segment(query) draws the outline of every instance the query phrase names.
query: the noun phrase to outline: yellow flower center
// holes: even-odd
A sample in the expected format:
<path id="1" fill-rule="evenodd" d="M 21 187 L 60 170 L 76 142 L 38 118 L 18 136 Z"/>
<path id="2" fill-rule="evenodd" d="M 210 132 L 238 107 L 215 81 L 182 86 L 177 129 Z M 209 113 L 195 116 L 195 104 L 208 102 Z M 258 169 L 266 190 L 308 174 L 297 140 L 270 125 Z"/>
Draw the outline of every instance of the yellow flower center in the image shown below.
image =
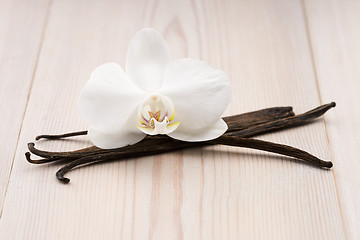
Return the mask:
<path id="1" fill-rule="evenodd" d="M 163 134 L 167 134 L 175 130 L 179 126 L 180 122 L 173 122 L 175 115 L 174 107 L 171 100 L 167 97 L 163 95 L 158 94 L 154 95 L 151 95 L 147 97 L 143 103 L 139 108 L 138 121 L 139 119 L 140 126 L 137 126 L 140 130 L 150 135 Z"/>

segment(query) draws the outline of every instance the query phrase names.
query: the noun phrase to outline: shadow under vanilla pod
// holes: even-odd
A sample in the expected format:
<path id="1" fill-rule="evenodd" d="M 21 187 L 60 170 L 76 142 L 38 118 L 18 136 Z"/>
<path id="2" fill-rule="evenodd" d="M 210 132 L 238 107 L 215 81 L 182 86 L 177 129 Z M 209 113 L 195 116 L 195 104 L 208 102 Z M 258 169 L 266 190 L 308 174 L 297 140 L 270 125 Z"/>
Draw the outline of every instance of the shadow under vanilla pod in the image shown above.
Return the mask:
<path id="1" fill-rule="evenodd" d="M 207 146 L 216 144 L 256 149 L 279 154 L 297 159 L 323 169 L 330 169 L 333 165 L 331 161 L 325 161 L 318 158 L 305 151 L 289 146 L 266 141 L 248 138 L 270 132 L 306 124 L 315 119 L 321 116 L 327 111 L 337 105 L 333 102 L 318 107 L 302 114 L 295 115 L 293 111 L 292 107 L 274 107 L 222 118 L 228 126 L 228 130 L 218 138 L 212 140 L 196 142 L 188 142 L 174 139 L 165 135 L 148 135 L 141 141 L 132 145 L 111 149 L 104 149 L 94 146 L 74 151 L 64 152 L 52 152 L 40 150 L 36 148 L 34 142 L 28 143 L 29 152 L 25 153 L 27 161 L 34 164 L 42 164 L 60 161 L 68 163 L 65 166 L 58 170 L 56 174 L 57 179 L 64 183 L 68 183 L 70 179 L 63 176 L 68 172 L 76 167 L 107 161 L 120 160 L 131 158 L 153 155 L 189 148 Z M 82 135 L 87 135 L 87 130 L 59 135 L 41 135 L 36 137 L 36 140 L 46 139 L 53 140 Z M 31 153 L 43 158 L 41 159 L 31 159 Z"/>

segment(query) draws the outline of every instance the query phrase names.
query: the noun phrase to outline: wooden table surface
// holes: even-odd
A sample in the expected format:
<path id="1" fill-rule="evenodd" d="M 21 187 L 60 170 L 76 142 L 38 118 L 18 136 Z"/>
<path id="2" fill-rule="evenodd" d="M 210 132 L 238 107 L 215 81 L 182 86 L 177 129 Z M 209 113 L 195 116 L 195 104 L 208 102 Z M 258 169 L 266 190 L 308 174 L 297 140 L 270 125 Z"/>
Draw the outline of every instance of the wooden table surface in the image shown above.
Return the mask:
<path id="1" fill-rule="evenodd" d="M 352 0 L 191 0 L 120 1 L 112 0 L 0 0 L 0 203 L 0 239 L 264 239 L 360 239 L 360 107 L 360 1 Z M 272 106 L 293 106 L 296 113 L 300 113 L 324 103 L 335 101 L 338 107 L 328 112 L 325 117 L 307 126 L 265 135 L 260 138 L 301 148 L 321 158 L 333 161 L 333 170 L 323 170 L 277 155 L 247 149 L 218 146 L 94 165 L 74 170 L 68 174 L 72 181 L 67 185 L 58 182 L 54 174 L 62 165 L 56 164 L 37 166 L 28 163 L 24 156 L 28 143 L 38 134 L 49 133 L 53 134 L 88 129 L 78 112 L 77 99 L 92 70 L 102 63 L 114 61 L 124 65 L 128 44 L 137 31 L 146 26 L 153 27 L 163 35 L 168 44 L 172 59 L 187 57 L 201 59 L 223 70 L 229 75 L 232 86 L 232 100 L 224 115 L 230 115 Z M 42 141 L 36 144 L 41 149 L 68 150 L 89 146 L 90 142 L 84 136 L 76 140 Z"/>

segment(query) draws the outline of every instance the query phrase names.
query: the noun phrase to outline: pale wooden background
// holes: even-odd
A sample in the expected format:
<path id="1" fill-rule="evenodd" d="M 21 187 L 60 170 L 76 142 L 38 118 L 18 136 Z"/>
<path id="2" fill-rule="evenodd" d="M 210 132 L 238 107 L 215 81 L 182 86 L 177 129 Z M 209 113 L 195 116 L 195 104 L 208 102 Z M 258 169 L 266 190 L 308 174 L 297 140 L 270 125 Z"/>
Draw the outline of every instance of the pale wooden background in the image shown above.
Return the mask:
<path id="1" fill-rule="evenodd" d="M 0 0 L 0 105 L 1 109 L 0 162 L 0 239 L 360 239 L 360 154 L 360 106 L 360 1 L 352 0 L 242 0 L 123 1 L 101 0 Z M 161 32 L 168 43 L 172 58 L 191 57 L 204 60 L 228 73 L 233 87 L 232 101 L 224 115 L 228 115 L 273 106 L 292 106 L 299 113 L 321 104 L 336 101 L 338 106 L 326 114 L 325 118 L 303 127 L 266 135 L 263 139 L 292 145 L 334 162 L 334 168 L 330 171 L 322 170 L 281 157 L 257 151 L 217 146 L 162 155 L 96 165 L 75 170 L 68 174 L 72 181 L 68 185 L 60 184 L 54 175 L 60 165 L 33 166 L 25 161 L 26 143 L 41 133 L 59 133 L 86 129 L 86 125 L 79 115 L 76 103 L 79 92 L 96 66 L 108 61 L 124 62 L 128 44 L 134 34 L 144 26 L 150 26 Z M 76 149 L 90 144 L 85 137 L 74 141 L 40 142 L 37 147 L 55 150 Z"/>

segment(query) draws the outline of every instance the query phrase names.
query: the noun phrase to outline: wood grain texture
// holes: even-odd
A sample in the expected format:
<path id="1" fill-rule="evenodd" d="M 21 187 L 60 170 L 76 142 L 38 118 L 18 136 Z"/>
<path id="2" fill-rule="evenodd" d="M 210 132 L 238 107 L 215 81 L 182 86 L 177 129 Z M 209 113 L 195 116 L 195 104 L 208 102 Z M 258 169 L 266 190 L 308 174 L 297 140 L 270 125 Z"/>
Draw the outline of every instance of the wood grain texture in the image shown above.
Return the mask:
<path id="1" fill-rule="evenodd" d="M 299 0 L 215 1 L 153 1 L 137 0 L 133 1 L 55 0 L 52 5 L 33 86 L 20 137 L 14 165 L 0 223 L 0 239 L 228 239 L 345 239 L 344 230 L 333 172 L 322 170 L 284 158 L 255 151 L 228 147 L 216 146 L 93 166 L 72 171 L 68 176 L 74 181 L 68 185 L 59 184 L 54 176 L 57 165 L 33 166 L 27 163 L 24 157 L 27 143 L 40 133 L 59 133 L 86 129 L 86 125 L 81 119 L 76 106 L 77 98 L 91 71 L 98 65 L 108 61 L 116 61 L 123 65 L 128 44 L 133 35 L 143 26 L 150 26 L 161 32 L 168 43 L 172 58 L 187 57 L 199 58 L 225 71 L 229 75 L 233 88 L 232 101 L 224 116 L 274 106 L 293 105 L 295 112 L 302 112 L 319 105 L 320 101 L 308 38 L 303 6 Z M 299 147 L 324 159 L 330 159 L 326 131 L 323 120 L 311 125 L 265 136 L 264 139 Z M 74 149 L 90 145 L 84 137 L 76 141 L 38 142 L 37 147 L 55 150 Z"/>
<path id="2" fill-rule="evenodd" d="M 16 149 L 29 91 L 33 77 L 34 71 L 36 65 L 46 19 L 47 12 L 48 0 L 36 0 L 31 2 L 20 0 L 2 0 L 0 3 L 0 107 L 1 111 L 0 126 L 0 215 L 1 217 L 2 208 Z"/>
<path id="3" fill-rule="evenodd" d="M 324 102 L 330 99 L 335 100 L 339 106 L 337 110 L 333 112 L 326 117 L 327 128 L 330 142 L 332 157 L 336 166 L 334 170 L 346 234 L 347 239 L 360 239 L 360 178 L 359 174 L 360 166 L 360 155 L 359 151 L 360 143 L 360 110 L 359 106 L 360 98 L 360 71 L 359 67 L 360 61 L 360 33 L 359 29 L 360 17 L 360 2 L 348 0 L 344 1 L 305 1 L 309 25 L 309 29 L 321 95 Z"/>

